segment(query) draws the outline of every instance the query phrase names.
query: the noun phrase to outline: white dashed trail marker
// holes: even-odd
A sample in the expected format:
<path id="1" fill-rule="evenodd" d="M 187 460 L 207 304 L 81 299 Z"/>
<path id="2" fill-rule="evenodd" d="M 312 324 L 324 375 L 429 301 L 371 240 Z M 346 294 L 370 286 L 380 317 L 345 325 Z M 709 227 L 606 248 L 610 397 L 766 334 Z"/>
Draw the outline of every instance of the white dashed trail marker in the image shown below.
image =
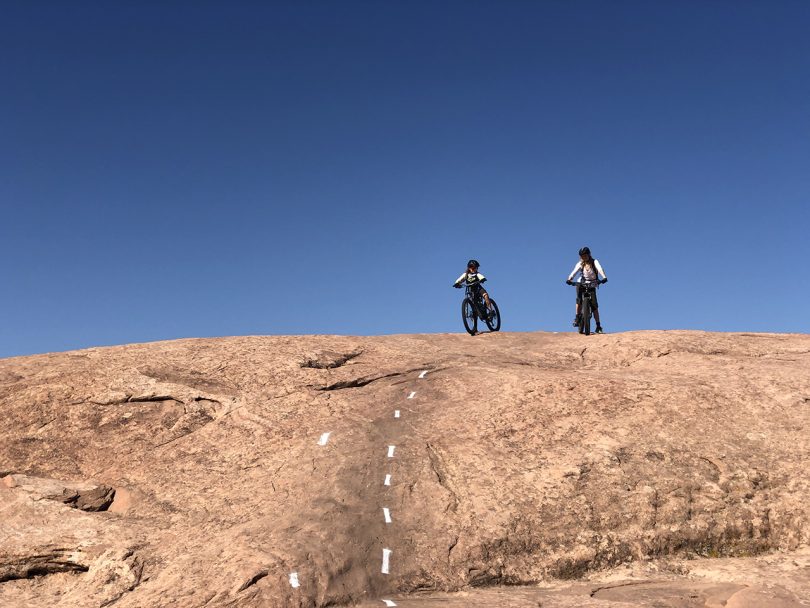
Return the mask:
<path id="1" fill-rule="evenodd" d="M 390 486 L 391 484 L 391 476 L 392 475 L 388 474 L 385 476 L 384 485 L 386 486 Z"/>
<path id="2" fill-rule="evenodd" d="M 400 410 L 395 410 L 394 414 L 394 418 L 400 418 Z"/>
<path id="3" fill-rule="evenodd" d="M 385 522 L 386 523 L 392 523 L 392 521 L 389 508 L 383 507 L 383 511 Z"/>
<path id="4" fill-rule="evenodd" d="M 388 607 L 396 607 L 397 605 L 396 603 L 391 600 L 384 599 L 383 602 Z"/>
<path id="5" fill-rule="evenodd" d="M 428 370 L 425 370 L 421 372 L 418 377 L 420 379 L 424 379 L 426 374 L 428 373 Z"/>
<path id="6" fill-rule="evenodd" d="M 384 574 L 389 574 L 390 568 L 390 557 L 393 551 L 389 549 L 383 549 L 383 555 L 381 572 Z"/>
<path id="7" fill-rule="evenodd" d="M 319 447 L 320 446 L 325 446 L 327 443 L 329 439 L 331 432 L 327 432 L 322 434 L 318 442 Z"/>
<path id="8" fill-rule="evenodd" d="M 413 399 L 415 396 L 416 392 L 414 391 L 412 391 L 407 398 L 408 399 Z"/>
<path id="9" fill-rule="evenodd" d="M 289 581 L 292 588 L 299 588 L 300 584 L 298 578 L 298 573 L 296 572 L 292 572 L 289 576 Z"/>
<path id="10" fill-rule="evenodd" d="M 388 447 L 388 458 L 393 458 L 395 449 L 395 446 L 391 445 L 389 446 Z"/>

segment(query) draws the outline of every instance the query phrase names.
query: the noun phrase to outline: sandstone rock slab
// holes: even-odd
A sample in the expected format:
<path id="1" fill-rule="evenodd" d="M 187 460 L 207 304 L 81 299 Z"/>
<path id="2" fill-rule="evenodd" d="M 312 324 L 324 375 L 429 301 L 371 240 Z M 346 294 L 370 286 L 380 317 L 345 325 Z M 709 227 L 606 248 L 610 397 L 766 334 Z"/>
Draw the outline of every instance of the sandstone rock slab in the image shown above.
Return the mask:
<path id="1" fill-rule="evenodd" d="M 0 605 L 95 606 L 114 601 L 116 606 L 327 606 L 397 598 L 403 602 L 427 602 L 426 594 L 468 594 L 496 606 L 521 605 L 532 587 L 546 585 L 547 602 L 639 602 L 638 598 L 601 600 L 587 581 L 640 564 L 666 564 L 679 559 L 717 563 L 801 552 L 810 539 L 810 484 L 806 464 L 810 451 L 810 337 L 801 335 L 715 334 L 699 332 L 635 332 L 585 337 L 542 333 L 465 335 L 252 337 L 173 341 L 0 360 L 0 476 L 20 481 L 0 486 Z M 663 583 L 655 569 L 639 574 L 637 592 L 675 593 L 680 575 L 729 595 L 724 601 L 749 602 L 762 592 L 787 603 L 806 591 L 807 571 L 795 570 L 778 589 L 745 572 L 745 562 L 720 577 L 668 572 Z M 85 512 L 53 499 L 67 489 L 78 498 L 92 492 L 107 510 Z"/>

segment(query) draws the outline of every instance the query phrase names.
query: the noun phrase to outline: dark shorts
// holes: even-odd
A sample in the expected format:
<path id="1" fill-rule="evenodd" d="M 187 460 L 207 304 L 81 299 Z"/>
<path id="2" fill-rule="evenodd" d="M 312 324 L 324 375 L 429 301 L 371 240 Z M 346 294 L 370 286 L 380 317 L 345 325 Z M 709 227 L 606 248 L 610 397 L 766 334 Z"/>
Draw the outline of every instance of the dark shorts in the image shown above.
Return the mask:
<path id="1" fill-rule="evenodd" d="M 486 293 L 488 295 L 486 291 L 480 283 L 476 283 L 472 285 L 471 284 L 470 289 L 473 297 L 477 297 L 482 296 Z"/>
<path id="2" fill-rule="evenodd" d="M 597 290 L 593 288 L 591 298 L 591 304 L 592 308 L 596 310 L 599 306 L 597 296 Z M 581 284 L 577 284 L 576 293 L 576 302 L 579 306 L 582 302 L 582 293 L 583 289 Z"/>

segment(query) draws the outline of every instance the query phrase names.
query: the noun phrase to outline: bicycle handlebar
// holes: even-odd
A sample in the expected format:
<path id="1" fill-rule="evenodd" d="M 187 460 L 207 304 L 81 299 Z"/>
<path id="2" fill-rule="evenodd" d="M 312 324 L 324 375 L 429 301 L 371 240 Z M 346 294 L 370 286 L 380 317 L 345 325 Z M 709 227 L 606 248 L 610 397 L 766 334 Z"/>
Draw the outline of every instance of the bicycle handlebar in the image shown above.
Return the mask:
<path id="1" fill-rule="evenodd" d="M 480 285 L 487 281 L 485 279 L 481 281 L 477 281 L 474 283 L 470 284 L 465 282 L 459 283 L 454 283 L 453 286 L 459 288 L 463 287 L 467 288 L 477 286 L 475 285 Z"/>

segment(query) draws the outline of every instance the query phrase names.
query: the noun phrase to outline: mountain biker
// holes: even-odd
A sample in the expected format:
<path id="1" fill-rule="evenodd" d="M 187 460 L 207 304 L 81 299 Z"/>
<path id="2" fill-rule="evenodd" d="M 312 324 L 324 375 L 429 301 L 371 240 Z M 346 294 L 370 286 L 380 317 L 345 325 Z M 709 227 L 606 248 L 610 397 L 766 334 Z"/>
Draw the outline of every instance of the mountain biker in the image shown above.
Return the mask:
<path id="1" fill-rule="evenodd" d="M 578 327 L 580 322 L 582 297 L 582 282 L 595 282 L 600 284 L 604 284 L 608 281 L 607 277 L 599 261 L 592 257 L 589 247 L 585 246 L 578 251 L 580 259 L 565 282 L 569 285 L 577 284 L 576 297 L 576 315 L 573 324 L 574 327 Z M 595 289 L 591 298 L 593 312 L 596 323 L 596 333 L 603 333 L 598 308 L 598 303 Z M 579 276 L 576 282 L 571 279 L 579 273 Z M 599 279 L 600 274 L 605 278 Z"/>
<path id="2" fill-rule="evenodd" d="M 467 266 L 467 270 L 453 283 L 453 287 L 457 288 L 461 288 L 463 284 L 471 288 L 473 298 L 475 298 L 480 294 L 484 299 L 487 309 L 488 315 L 491 311 L 491 307 L 488 294 L 481 284 L 487 280 L 482 274 L 478 272 L 480 265 L 478 261 L 474 259 L 469 259 Z"/>

